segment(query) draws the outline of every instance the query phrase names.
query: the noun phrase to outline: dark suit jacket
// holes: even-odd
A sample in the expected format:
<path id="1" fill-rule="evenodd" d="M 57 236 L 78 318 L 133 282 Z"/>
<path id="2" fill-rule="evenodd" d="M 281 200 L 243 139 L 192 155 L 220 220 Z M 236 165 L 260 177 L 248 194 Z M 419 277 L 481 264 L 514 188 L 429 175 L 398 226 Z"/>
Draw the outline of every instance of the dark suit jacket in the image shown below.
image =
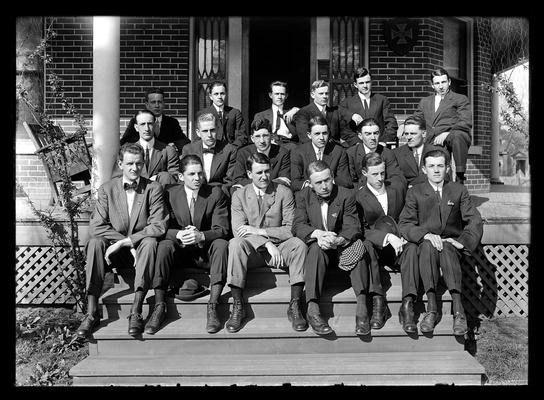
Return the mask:
<path id="1" fill-rule="evenodd" d="M 362 232 L 356 209 L 355 198 L 351 190 L 341 187 L 335 184 L 331 193 L 327 216 L 327 230 L 336 232 L 340 236 L 351 242 L 362 237 Z M 321 205 L 317 195 L 310 187 L 307 187 L 296 194 L 296 206 L 293 227 L 293 234 L 302 240 L 307 244 L 317 240 L 309 237 L 315 229 L 324 230 L 321 214 Z"/>
<path id="2" fill-rule="evenodd" d="M 219 187 L 213 187 L 205 184 L 200 187 L 194 209 L 194 221 L 191 222 L 189 207 L 183 183 L 167 186 L 165 193 L 166 204 L 170 215 L 170 220 L 166 234 L 166 238 L 177 242 L 176 234 L 190 224 L 194 226 L 203 233 L 205 238 L 204 245 L 208 245 L 214 240 L 218 238 L 228 239 L 229 231 L 229 224 L 227 198 Z"/>
<path id="3" fill-rule="evenodd" d="M 348 159 L 345 150 L 340 146 L 330 141 L 325 146 L 322 159 L 329 165 L 336 184 L 348 188 L 353 188 L 353 184 L 350 178 Z M 311 141 L 299 145 L 298 147 L 291 152 L 291 182 L 292 190 L 296 191 L 300 190 L 305 180 L 310 179 L 307 175 L 306 168 L 311 162 L 316 160 L 316 155 Z"/>
<path id="4" fill-rule="evenodd" d="M 229 190 L 233 183 L 232 178 L 236 159 L 237 149 L 234 145 L 219 141 L 217 141 L 215 147 L 216 152 L 213 157 L 210 172 L 210 176 L 207 180 L 207 183 L 212 186 L 221 186 L 224 192 L 228 197 L 230 194 Z M 203 161 L 203 151 L 202 140 L 199 139 L 192 142 L 183 148 L 182 157 L 189 154 L 197 155 Z"/>
<path id="5" fill-rule="evenodd" d="M 311 118 L 318 115 L 323 116 L 314 102 L 313 101 L 300 109 L 293 118 L 293 122 L 296 128 L 300 143 L 305 143 L 311 141 L 308 137 L 308 123 Z M 351 145 L 356 142 L 351 137 L 342 135 L 344 132 L 348 132 L 342 123 L 337 106 L 332 107 L 326 106 L 326 118 L 328 123 L 330 138 L 338 144 L 340 144 L 340 140 L 341 138 L 347 141 Z"/>
<path id="6" fill-rule="evenodd" d="M 286 142 L 299 142 L 300 140 L 295 126 L 293 123 L 294 117 L 289 124 L 284 120 L 285 124 L 292 136 L 289 140 L 286 136 L 278 136 L 273 133 L 275 129 L 273 123 L 274 121 L 273 116 L 273 112 L 272 107 L 263 111 L 256 113 L 253 120 L 259 119 L 265 119 L 269 121 L 272 128 L 272 138 L 276 140 L 278 144 L 279 141 Z M 287 113 L 291 109 L 285 109 L 284 107 L 283 114 Z"/>
<path id="7" fill-rule="evenodd" d="M 406 191 L 406 180 L 402 172 L 399 167 L 392 150 L 379 144 L 377 147 L 376 152 L 381 155 L 385 162 L 386 184 L 391 186 L 400 192 L 403 196 Z M 355 146 L 351 147 L 346 151 L 348 158 L 351 178 L 353 182 L 357 182 L 356 187 L 360 187 L 366 184 L 366 178 L 362 173 L 362 160 L 366 153 L 364 145 L 360 143 Z"/>
<path id="8" fill-rule="evenodd" d="M 418 166 L 414 157 L 412 149 L 407 145 L 403 145 L 393 149 L 393 153 L 401 171 L 406 179 L 408 186 L 427 181 L 427 176 L 423 172 L 421 168 L 424 164 L 424 158 L 423 156 L 429 149 L 437 147 L 429 144 L 424 144 L 421 157 L 420 158 L 420 163 Z"/>
<path id="9" fill-rule="evenodd" d="M 278 177 L 282 177 L 291 178 L 290 169 L 290 155 L 289 151 L 279 145 L 271 144 L 269 155 L 269 158 L 271 162 L 271 170 L 270 179 L 272 180 Z M 244 186 L 252 182 L 247 176 L 246 163 L 247 158 L 253 153 L 257 152 L 255 144 L 252 144 L 241 148 L 237 151 L 236 162 L 233 172 L 233 184 L 240 184 Z"/>
<path id="10" fill-rule="evenodd" d="M 357 136 L 356 124 L 351 120 L 353 114 L 358 114 L 364 119 L 372 117 L 378 121 L 381 133 L 379 137 L 379 142 L 397 141 L 397 136 L 398 124 L 394 114 L 391 109 L 390 103 L 387 97 L 371 92 L 370 99 L 369 108 L 365 110 L 359 95 L 357 94 L 353 96 L 345 98 L 339 105 L 340 114 L 346 125 L 353 134 Z"/>
<path id="11" fill-rule="evenodd" d="M 362 227 L 364 228 L 365 238 L 378 248 L 381 249 L 383 244 L 384 239 L 387 232 L 385 232 L 375 229 L 375 224 L 378 218 L 384 215 L 390 216 L 397 222 L 404 204 L 404 199 L 398 191 L 386 186 L 388 205 L 387 215 L 385 214 L 376 196 L 368 189 L 367 184 L 356 191 L 356 197 L 357 209 Z"/>
<path id="12" fill-rule="evenodd" d="M 246 123 L 242 115 L 241 111 L 235 108 L 225 105 L 223 115 L 223 121 L 220 122 L 219 115 L 212 103 L 210 106 L 198 112 L 196 118 L 203 113 L 212 113 L 216 119 L 217 140 L 232 144 L 237 147 L 241 147 L 249 143 L 249 138 Z"/>
<path id="13" fill-rule="evenodd" d="M 462 131 L 470 134 L 470 130 L 472 126 L 472 115 L 468 98 L 461 94 L 456 93 L 450 90 L 442 100 L 436 112 L 434 110 L 435 94 L 422 98 L 414 115 L 416 115 L 424 118 L 426 122 L 426 143 L 431 143 L 437 135 L 447 131 L 453 132 L 458 131 Z"/>
<path id="14" fill-rule="evenodd" d="M 160 132 L 157 138 L 155 139 L 167 144 L 172 142 L 176 145 L 178 152 L 181 152 L 184 145 L 190 142 L 189 138 L 184 133 L 177 119 L 163 114 L 161 123 Z M 135 118 L 132 118 L 120 140 L 120 145 L 127 143 L 133 143 L 139 141 L 139 133 L 134 129 Z"/>
<path id="15" fill-rule="evenodd" d="M 126 193 L 123 188 L 122 175 L 112 179 L 99 187 L 94 210 L 89 223 L 89 237 L 102 237 L 114 242 L 129 237 L 136 248 L 145 237 L 161 238 L 165 233 L 169 218 L 163 195 L 163 188 L 160 184 L 141 177 L 136 192 L 130 217 L 129 218 Z"/>
<path id="16" fill-rule="evenodd" d="M 421 243 L 425 234 L 430 233 L 439 235 L 443 238 L 452 238 L 463 244 L 465 252 L 469 253 L 475 250 L 479 243 L 483 234 L 483 223 L 480 214 L 472 202 L 466 187 L 456 182 L 444 182 L 440 204 L 431 185 L 427 181 L 415 185 L 408 190 L 404 207 L 399 217 L 399 229 L 404 237 L 409 241 L 416 243 Z"/>

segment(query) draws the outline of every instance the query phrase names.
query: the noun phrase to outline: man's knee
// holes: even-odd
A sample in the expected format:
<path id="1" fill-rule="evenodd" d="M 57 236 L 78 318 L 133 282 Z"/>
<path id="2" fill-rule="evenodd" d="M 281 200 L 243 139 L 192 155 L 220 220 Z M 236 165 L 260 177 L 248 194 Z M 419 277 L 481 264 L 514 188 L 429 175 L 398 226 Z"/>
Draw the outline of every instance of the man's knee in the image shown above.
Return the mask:
<path id="1" fill-rule="evenodd" d="M 419 246 L 419 254 L 431 254 L 437 251 L 436 249 L 430 241 L 425 239 Z"/>
<path id="2" fill-rule="evenodd" d="M 246 249 L 250 244 L 246 239 L 239 237 L 235 237 L 231 239 L 230 239 L 228 244 L 228 248 L 229 252 L 235 252 L 240 250 L 241 249 Z"/>
<path id="3" fill-rule="evenodd" d="M 229 246 L 229 242 L 227 240 L 220 238 L 218 238 L 213 241 L 210 246 L 210 253 L 213 252 L 220 252 L 220 253 L 228 251 Z"/>
<path id="4" fill-rule="evenodd" d="M 172 240 L 168 239 L 163 239 L 158 243 L 157 248 L 157 254 L 164 254 L 173 253 L 175 250 L 175 244 Z"/>
<path id="5" fill-rule="evenodd" d="M 90 237 L 86 245 L 87 250 L 100 248 L 104 249 L 107 248 L 109 242 L 106 238 L 94 236 Z"/>

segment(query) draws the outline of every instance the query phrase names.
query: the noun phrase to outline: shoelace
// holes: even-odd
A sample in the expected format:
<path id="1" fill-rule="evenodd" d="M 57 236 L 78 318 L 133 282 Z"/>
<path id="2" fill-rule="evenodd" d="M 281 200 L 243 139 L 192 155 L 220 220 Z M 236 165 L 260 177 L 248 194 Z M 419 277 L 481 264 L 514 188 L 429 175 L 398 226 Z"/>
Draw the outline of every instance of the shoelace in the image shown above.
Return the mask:
<path id="1" fill-rule="evenodd" d="M 292 300 L 290 305 L 293 313 L 293 316 L 296 318 L 302 318 L 302 314 L 300 308 L 300 307 L 294 305 L 298 305 L 299 301 L 300 300 Z"/>

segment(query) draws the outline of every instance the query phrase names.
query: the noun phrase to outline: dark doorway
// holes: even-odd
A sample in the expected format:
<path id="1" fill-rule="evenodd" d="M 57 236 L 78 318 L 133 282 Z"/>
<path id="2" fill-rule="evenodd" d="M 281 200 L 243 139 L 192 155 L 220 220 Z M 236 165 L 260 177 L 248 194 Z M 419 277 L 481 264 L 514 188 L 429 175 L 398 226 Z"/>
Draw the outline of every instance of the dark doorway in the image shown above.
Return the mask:
<path id="1" fill-rule="evenodd" d="M 309 103 L 310 70 L 310 18 L 273 18 L 251 17 L 250 22 L 249 53 L 249 118 L 248 125 L 252 122 L 254 114 L 270 107 L 270 100 L 268 96 L 269 84 L 275 80 L 287 81 L 289 95 L 285 105 L 289 108 L 293 106 L 301 107 Z"/>

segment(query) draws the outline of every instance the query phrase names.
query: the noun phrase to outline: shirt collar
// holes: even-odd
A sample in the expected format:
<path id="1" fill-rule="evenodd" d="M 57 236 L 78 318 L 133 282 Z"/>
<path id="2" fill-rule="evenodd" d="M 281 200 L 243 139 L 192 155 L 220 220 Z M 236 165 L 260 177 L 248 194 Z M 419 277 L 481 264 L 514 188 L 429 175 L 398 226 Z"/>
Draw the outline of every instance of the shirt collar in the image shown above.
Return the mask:
<path id="1" fill-rule="evenodd" d="M 314 103 L 318 109 L 319 111 L 324 112 L 322 111 L 326 109 L 326 106 L 324 106 L 318 105 L 314 100 Z"/>
<path id="2" fill-rule="evenodd" d="M 368 97 L 364 95 L 359 92 L 358 91 L 359 98 L 360 96 L 361 101 L 366 99 L 369 103 L 370 97 L 370 92 L 368 96 Z"/>
<path id="3" fill-rule="evenodd" d="M 219 114 L 220 111 L 224 111 L 224 106 L 223 108 L 217 107 L 214 103 L 213 106 Z"/>
<path id="4" fill-rule="evenodd" d="M 387 193 L 384 187 L 384 193 L 380 193 L 375 189 L 367 182 L 366 186 L 376 197 L 381 195 L 385 195 Z"/>
<path id="5" fill-rule="evenodd" d="M 150 150 L 152 150 L 154 146 L 155 140 L 155 138 L 150 139 L 152 140 L 146 141 L 141 139 L 140 138 L 139 143 L 144 149 L 145 150 L 148 146 Z"/>
<path id="6" fill-rule="evenodd" d="M 124 174 L 122 177 L 122 181 L 123 185 L 125 183 L 130 184 L 131 182 L 125 178 Z M 137 186 L 139 185 L 140 178 L 139 176 L 136 180 Z"/>
<path id="7" fill-rule="evenodd" d="M 314 150 L 314 154 L 318 155 L 317 154 L 317 152 L 320 150 L 321 150 L 323 156 L 324 154 L 324 148 L 326 147 L 321 148 L 321 149 L 319 149 L 315 146 L 313 142 L 310 141 L 311 144 Z"/>
<path id="8" fill-rule="evenodd" d="M 264 196 L 265 192 L 265 191 L 260 189 L 256 187 L 254 183 L 252 183 L 253 188 L 257 196 Z"/>
<path id="9" fill-rule="evenodd" d="M 271 144 L 268 149 L 267 151 L 263 152 L 261 152 L 257 150 L 257 152 L 264 154 L 268 157 L 269 157 L 269 154 L 271 150 L 272 144 Z"/>
<path id="10" fill-rule="evenodd" d="M 283 116 L 283 107 L 281 110 L 277 105 L 273 104 L 272 105 L 272 110 L 274 115 L 276 115 L 278 110 L 279 112 L 280 110 L 280 112 Z"/>
<path id="11" fill-rule="evenodd" d="M 211 149 L 215 148 L 215 145 L 216 147 L 217 141 L 216 144 L 212 147 L 207 146 L 202 140 L 202 145 L 204 149 Z"/>
<path id="12" fill-rule="evenodd" d="M 162 114 L 158 116 L 155 116 L 155 121 L 159 123 L 163 122 L 162 121 Z"/>
<path id="13" fill-rule="evenodd" d="M 198 188 L 197 190 L 193 190 L 184 185 L 184 189 L 188 198 L 194 196 L 196 198 L 198 194 Z"/>
<path id="14" fill-rule="evenodd" d="M 416 150 L 419 157 L 420 156 L 422 155 L 422 152 L 424 144 L 423 141 L 418 147 L 412 148 L 411 149 L 413 154 L 414 150 Z"/>
<path id="15" fill-rule="evenodd" d="M 438 190 L 437 189 L 441 192 L 443 188 L 444 181 L 442 181 L 439 185 L 433 184 L 430 180 L 428 181 L 434 191 Z"/>
<path id="16" fill-rule="evenodd" d="M 365 154 L 367 154 L 371 152 L 376 152 L 377 148 L 374 150 L 369 149 L 363 142 L 363 145 L 365 150 Z"/>

